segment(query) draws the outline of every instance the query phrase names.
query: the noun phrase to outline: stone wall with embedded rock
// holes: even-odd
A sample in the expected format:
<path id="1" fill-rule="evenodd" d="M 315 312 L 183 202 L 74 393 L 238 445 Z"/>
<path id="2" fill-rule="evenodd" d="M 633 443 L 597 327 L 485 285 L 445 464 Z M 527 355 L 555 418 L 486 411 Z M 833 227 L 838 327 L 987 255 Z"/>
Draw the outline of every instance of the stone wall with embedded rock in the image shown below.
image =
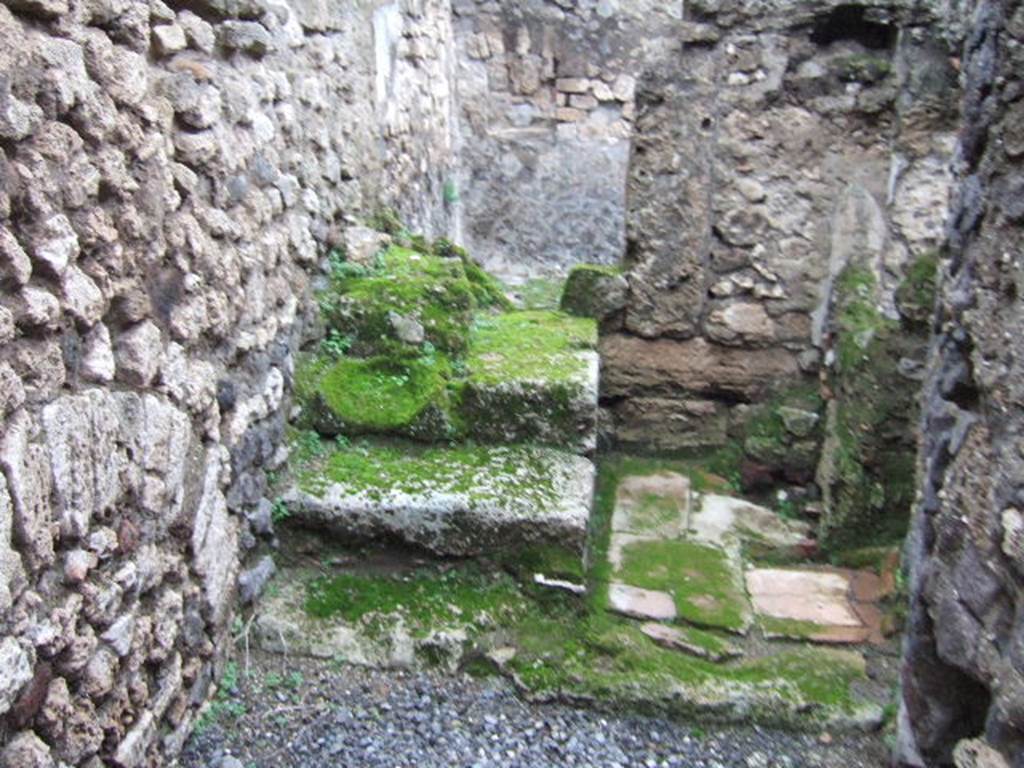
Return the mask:
<path id="1" fill-rule="evenodd" d="M 512 2 L 461 0 L 453 3 L 456 15 L 459 171 L 451 191 L 459 200 L 461 240 L 491 271 L 514 280 L 548 274 L 563 275 L 574 263 L 620 263 L 625 241 L 625 187 L 633 126 L 636 77 L 648 61 L 669 53 L 681 14 L 681 4 L 646 0 L 516 0 Z"/>
<path id="2" fill-rule="evenodd" d="M 944 257 L 923 406 L 922 441 L 918 459 L 919 491 L 908 548 L 911 602 L 903 659 L 900 759 L 907 766 L 1020 765 L 1024 754 L 1024 340 L 1024 28 L 1024 5 L 1018 0 L 978 0 L 954 20 L 969 27 L 963 52 L 964 120 L 956 156 L 957 186 L 950 217 L 948 253 Z"/>
<path id="3" fill-rule="evenodd" d="M 870 271 L 878 287 L 872 301 L 885 316 L 897 317 L 894 295 L 911 261 L 941 244 L 950 180 L 947 168 L 955 136 L 957 93 L 955 62 L 928 6 L 900 2 L 859 4 L 816 0 L 793 3 L 696 2 L 676 25 L 672 53 L 647 60 L 638 75 L 632 152 L 627 187 L 625 267 L 631 288 L 620 325 L 606 329 L 602 351 L 610 434 L 619 441 L 671 450 L 715 446 L 744 437 L 751 404 L 792 386 L 813 385 L 822 367 L 833 360 L 831 326 L 834 280 L 850 264 Z M 695 377 L 667 374 L 667 369 L 702 365 L 694 346 L 716 359 L 736 361 L 730 369 L 746 381 L 740 393 L 712 377 L 699 387 L 685 384 Z"/>
<path id="4" fill-rule="evenodd" d="M 451 218 L 442 190 L 452 164 L 451 7 L 443 0 L 330 4 L 316 0 L 112 0 L 0 0 L 0 358 L 0 766 L 155 765 L 182 743 L 218 672 L 240 574 L 243 597 L 253 597 L 269 567 L 265 559 L 246 572 L 245 555 L 273 532 L 264 474 L 284 460 L 280 440 L 287 414 L 293 356 L 315 305 L 310 290 L 327 249 L 345 242 L 346 228 L 383 206 L 396 207 L 415 228 L 447 235 Z"/>

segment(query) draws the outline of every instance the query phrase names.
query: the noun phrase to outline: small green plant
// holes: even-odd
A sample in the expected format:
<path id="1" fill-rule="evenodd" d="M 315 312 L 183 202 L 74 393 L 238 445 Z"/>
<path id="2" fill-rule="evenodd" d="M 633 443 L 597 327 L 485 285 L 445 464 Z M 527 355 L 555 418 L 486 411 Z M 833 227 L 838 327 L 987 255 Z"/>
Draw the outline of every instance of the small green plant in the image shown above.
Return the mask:
<path id="1" fill-rule="evenodd" d="M 323 292 L 316 297 L 316 299 L 319 311 L 322 316 L 327 316 L 333 313 L 336 308 L 336 297 L 334 294 L 327 292 Z"/>
<path id="2" fill-rule="evenodd" d="M 300 688 L 304 682 L 304 677 L 300 671 L 294 671 L 289 674 L 285 680 L 287 687 L 293 690 Z"/>
<path id="3" fill-rule="evenodd" d="M 223 719 L 235 720 L 246 714 L 247 710 L 245 703 L 238 698 L 239 670 L 236 662 L 231 661 L 226 664 L 216 695 L 213 700 L 200 717 L 196 724 L 195 731 L 201 734 L 217 722 Z"/>
<path id="4" fill-rule="evenodd" d="M 295 438 L 294 446 L 300 458 L 314 458 L 322 455 L 325 451 L 325 447 L 322 443 L 319 434 L 314 430 L 307 429 L 298 432 Z"/>
<path id="5" fill-rule="evenodd" d="M 336 359 L 344 356 L 351 348 L 353 344 L 353 338 L 349 335 L 343 335 L 336 329 L 331 329 L 326 336 L 320 343 L 320 350 L 325 355 Z"/>
<path id="6" fill-rule="evenodd" d="M 343 268 L 343 265 L 347 263 L 347 255 L 343 249 L 339 248 L 334 248 L 329 251 L 327 258 L 328 268 L 328 272 L 333 274 L 335 270 Z"/>
<path id="7" fill-rule="evenodd" d="M 271 513 L 271 518 L 274 523 L 279 523 L 287 519 L 291 514 L 287 505 L 282 498 L 278 498 L 273 502 Z"/>
<path id="8" fill-rule="evenodd" d="M 271 672 L 266 675 L 264 679 L 264 684 L 267 689 L 274 689 L 280 687 L 283 683 L 283 677 L 279 674 Z"/>
<path id="9" fill-rule="evenodd" d="M 350 438 L 344 435 L 340 434 L 334 437 L 335 446 L 340 450 L 345 450 L 351 447 L 351 442 Z"/>
<path id="10" fill-rule="evenodd" d="M 329 261 L 330 274 L 333 280 L 340 282 L 348 279 L 366 277 L 370 271 L 366 266 L 354 262 L 344 261 Z"/>

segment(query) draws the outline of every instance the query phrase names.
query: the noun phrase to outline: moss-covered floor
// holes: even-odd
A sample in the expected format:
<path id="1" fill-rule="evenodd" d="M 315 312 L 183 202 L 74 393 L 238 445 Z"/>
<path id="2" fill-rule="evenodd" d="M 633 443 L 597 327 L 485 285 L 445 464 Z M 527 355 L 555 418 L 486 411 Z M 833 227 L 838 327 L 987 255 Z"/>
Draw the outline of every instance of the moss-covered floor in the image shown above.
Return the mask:
<path id="1" fill-rule="evenodd" d="M 681 538 L 645 548 L 634 558 L 629 551 L 618 571 L 608 561 L 617 491 L 624 478 L 667 471 L 685 474 L 691 487 L 709 491 L 722 487 L 718 478 L 691 464 L 613 456 L 600 462 L 595 507 L 590 524 L 586 564 L 570 550 L 550 543 L 530 548 L 495 552 L 470 560 L 440 560 L 417 552 L 345 549 L 317 535 L 293 532 L 285 544 L 291 560 L 272 584 L 254 625 L 262 647 L 374 666 L 412 668 L 438 666 L 454 671 L 509 676 L 527 697 L 563 699 L 603 706 L 662 712 L 703 722 L 752 722 L 802 728 L 866 728 L 881 724 L 889 688 L 867 674 L 888 651 L 885 647 L 846 649 L 784 638 L 768 640 L 777 627 L 760 617 L 744 638 L 737 635 L 736 605 L 750 606 L 741 579 L 737 588 L 722 550 Z M 673 592 L 681 616 L 671 628 L 676 644 L 666 642 L 646 623 L 608 611 L 607 584 L 620 578 Z M 585 596 L 536 584 L 537 573 L 588 586 Z M 652 525 L 663 525 L 668 514 L 655 498 L 639 497 Z M 699 598 L 715 596 L 714 606 Z"/>

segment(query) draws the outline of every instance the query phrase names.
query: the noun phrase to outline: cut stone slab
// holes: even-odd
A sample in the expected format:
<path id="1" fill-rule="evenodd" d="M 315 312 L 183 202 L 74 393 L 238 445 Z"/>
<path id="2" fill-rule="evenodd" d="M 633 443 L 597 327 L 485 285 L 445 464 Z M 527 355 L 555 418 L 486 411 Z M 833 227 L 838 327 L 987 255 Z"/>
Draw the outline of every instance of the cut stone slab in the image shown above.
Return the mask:
<path id="1" fill-rule="evenodd" d="M 641 627 L 641 631 L 654 642 L 663 647 L 717 663 L 740 657 L 744 654 L 740 649 L 723 641 L 702 644 L 693 638 L 692 631 L 660 623 L 648 622 Z"/>
<path id="2" fill-rule="evenodd" d="M 879 592 L 867 573 L 834 570 L 778 569 L 752 569 L 746 573 L 746 583 L 753 605 L 767 636 L 797 638 L 829 643 L 860 643 L 879 638 L 881 614 L 875 603 Z"/>
<path id="3" fill-rule="evenodd" d="M 745 634 L 753 622 L 753 614 L 743 584 L 742 563 L 738 557 L 719 547 L 691 540 L 638 537 L 627 534 L 613 534 L 610 556 L 616 580 L 644 589 L 661 591 L 672 596 L 679 617 L 696 626 Z"/>
<path id="4" fill-rule="evenodd" d="M 678 617 L 673 596 L 665 592 L 644 589 L 613 581 L 609 586 L 609 606 L 611 610 L 622 615 L 643 620 L 664 621 L 673 621 Z"/>
<path id="5" fill-rule="evenodd" d="M 462 446 L 451 448 L 424 448 L 410 444 L 380 445 L 339 449 L 326 456 L 316 457 L 298 470 L 298 483 L 282 497 L 294 520 L 303 525 L 358 539 L 395 538 L 442 555 L 468 556 L 489 553 L 506 553 L 535 543 L 554 543 L 582 555 L 596 471 L 590 460 L 548 448 L 525 446 Z"/>
<path id="6" fill-rule="evenodd" d="M 592 320 L 546 311 L 517 311 L 494 316 L 478 317 L 472 330 L 466 364 L 470 374 L 461 389 L 460 411 L 471 438 L 485 442 L 527 442 L 553 445 L 579 453 L 591 453 L 596 447 L 597 431 L 599 360 L 596 350 L 596 324 Z"/>
<path id="7" fill-rule="evenodd" d="M 752 569 L 746 573 L 747 587 L 758 613 L 782 619 L 832 626 L 860 626 L 861 622 L 850 604 L 847 596 L 850 588 L 849 580 L 838 574 L 825 572 L 777 569 Z"/>
<path id="8" fill-rule="evenodd" d="M 713 494 L 701 494 L 695 500 L 694 507 L 689 520 L 689 529 L 691 537 L 720 547 L 737 555 L 743 541 L 755 542 L 775 549 L 791 551 L 799 547 L 809 533 L 809 525 L 801 521 L 785 520 L 772 510 L 752 504 L 739 498 Z"/>
<path id="9" fill-rule="evenodd" d="M 660 538 L 677 538 L 687 529 L 690 509 L 690 481 L 686 476 L 671 472 L 662 472 L 644 476 L 630 476 L 622 479 L 618 485 L 612 523 L 612 532 L 641 536 L 648 535 Z"/>

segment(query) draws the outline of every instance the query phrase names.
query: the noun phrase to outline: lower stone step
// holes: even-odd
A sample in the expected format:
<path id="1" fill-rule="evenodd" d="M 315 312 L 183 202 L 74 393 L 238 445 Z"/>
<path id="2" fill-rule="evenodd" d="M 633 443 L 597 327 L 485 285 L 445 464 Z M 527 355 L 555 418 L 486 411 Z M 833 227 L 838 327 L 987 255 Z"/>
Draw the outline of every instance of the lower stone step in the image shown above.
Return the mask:
<path id="1" fill-rule="evenodd" d="M 532 446 L 487 446 L 427 447 L 409 443 L 362 443 L 311 455 L 298 467 L 293 487 L 282 497 L 293 521 L 343 536 L 361 539 L 397 539 L 441 555 L 465 556 L 508 552 L 538 544 L 552 543 L 582 556 L 594 485 L 595 466 L 585 458 L 549 448 Z"/>

